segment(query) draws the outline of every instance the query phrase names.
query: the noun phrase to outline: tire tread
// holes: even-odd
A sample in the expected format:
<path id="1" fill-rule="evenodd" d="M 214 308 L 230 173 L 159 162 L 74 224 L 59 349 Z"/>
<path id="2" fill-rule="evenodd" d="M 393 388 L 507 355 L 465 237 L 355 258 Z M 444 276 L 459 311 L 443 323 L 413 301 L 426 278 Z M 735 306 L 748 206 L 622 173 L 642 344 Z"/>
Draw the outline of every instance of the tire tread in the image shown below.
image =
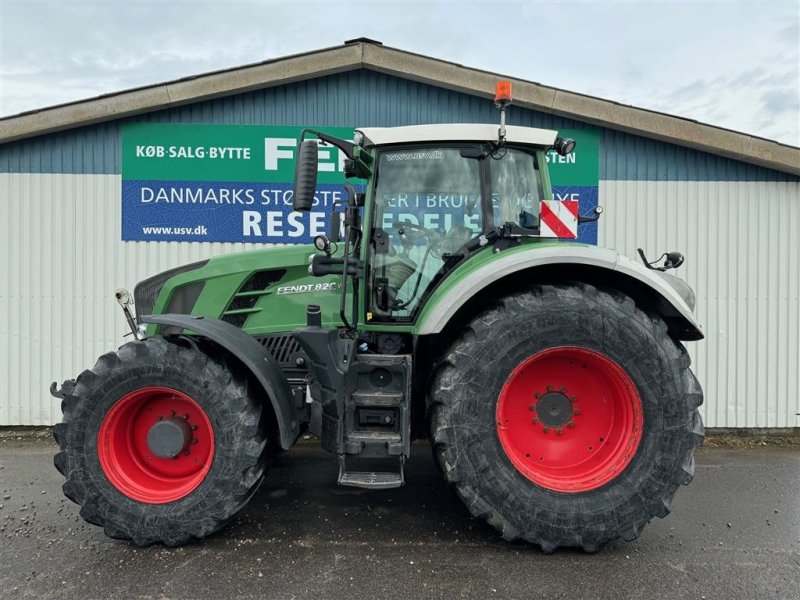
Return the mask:
<path id="1" fill-rule="evenodd" d="M 63 419 L 54 429 L 54 436 L 60 450 L 54 457 L 54 466 L 66 479 L 62 487 L 66 497 L 81 506 L 80 515 L 87 522 L 104 528 L 105 534 L 114 539 L 129 540 L 140 547 L 159 543 L 169 546 L 179 546 L 210 535 L 220 529 L 248 502 L 262 481 L 266 470 L 266 437 L 260 427 L 262 404 L 248 388 L 248 376 L 238 373 L 235 364 L 191 346 L 178 345 L 163 337 L 158 336 L 128 343 L 117 351 L 102 355 L 92 369 L 83 371 L 77 378 L 75 388 L 62 402 Z M 74 443 L 73 428 L 81 427 L 81 419 L 75 417 L 90 408 L 88 398 L 99 390 L 104 382 L 134 368 L 143 368 L 157 372 L 167 366 L 174 367 L 210 376 L 206 384 L 222 390 L 221 399 L 242 406 L 231 426 L 243 434 L 241 452 L 245 459 L 236 484 L 231 486 L 211 479 L 213 487 L 207 491 L 207 497 L 215 499 L 216 505 L 208 508 L 205 517 L 193 520 L 181 519 L 177 513 L 171 522 L 175 525 L 163 528 L 156 534 L 150 532 L 148 510 L 142 508 L 138 519 L 123 518 L 124 511 L 116 504 L 113 495 L 99 493 L 92 475 L 87 469 L 78 467 L 77 455 L 82 452 L 82 445 Z"/>
<path id="2" fill-rule="evenodd" d="M 666 323 L 656 314 L 639 308 L 632 298 L 614 289 L 598 288 L 583 282 L 536 286 L 529 291 L 515 294 L 499 300 L 495 305 L 473 318 L 435 367 L 428 403 L 430 432 L 433 453 L 445 479 L 473 516 L 484 519 L 508 541 L 521 539 L 539 545 L 546 554 L 564 546 L 577 546 L 588 552 L 597 552 L 610 541 L 619 538 L 629 541 L 636 539 L 653 516 L 664 517 L 670 512 L 673 498 L 679 486 L 689 484 L 694 472 L 693 448 L 702 444 L 704 432 L 698 408 L 702 404 L 703 394 L 698 381 L 690 369 L 691 360 L 688 353 L 680 343 L 670 338 Z M 497 333 L 495 328 L 506 312 L 536 311 L 544 304 L 563 306 L 576 302 L 584 306 L 591 305 L 621 313 L 625 319 L 633 320 L 650 332 L 661 352 L 666 353 L 680 371 L 683 384 L 683 436 L 690 440 L 680 467 L 662 493 L 649 508 L 621 522 L 603 521 L 592 527 L 554 535 L 555 528 L 544 527 L 531 508 L 530 517 L 531 527 L 527 530 L 519 528 L 505 518 L 502 512 L 482 499 L 478 490 L 468 483 L 474 476 L 474 467 L 459 459 L 460 449 L 457 388 L 475 376 L 474 362 L 484 340 Z"/>

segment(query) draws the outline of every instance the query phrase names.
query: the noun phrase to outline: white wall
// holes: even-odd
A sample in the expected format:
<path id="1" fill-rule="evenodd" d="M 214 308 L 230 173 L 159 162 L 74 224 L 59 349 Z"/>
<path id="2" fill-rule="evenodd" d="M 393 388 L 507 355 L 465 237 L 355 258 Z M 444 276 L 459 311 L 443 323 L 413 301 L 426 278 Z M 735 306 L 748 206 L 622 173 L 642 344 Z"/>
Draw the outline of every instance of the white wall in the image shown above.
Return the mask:
<path id="1" fill-rule="evenodd" d="M 800 184 L 769 182 L 659 182 L 605 181 L 600 183 L 600 199 L 606 210 L 601 220 L 599 243 L 635 257 L 637 247 L 643 247 L 651 261 L 663 251 L 680 250 L 686 257 L 686 263 L 675 272 L 687 280 L 697 293 L 697 313 L 707 339 L 686 344 L 705 392 L 704 419 L 708 427 L 800 427 Z"/>
<path id="2" fill-rule="evenodd" d="M 687 256 L 686 265 L 678 270 L 698 291 L 698 314 L 708 336 L 703 342 L 688 344 L 706 393 L 705 418 L 709 427 L 800 427 L 800 302 L 800 244 L 795 236 L 800 230 L 800 188 L 798 183 L 631 182 L 611 181 L 600 183 L 600 199 L 606 210 L 600 222 L 600 243 L 633 256 L 640 245 L 651 255 L 676 248 Z M 242 244 L 120 242 L 121 183 L 119 175 L 0 174 L 0 397 L 0 425 L 48 425 L 60 420 L 59 403 L 47 393 L 50 382 L 71 378 L 93 365 L 97 356 L 121 345 L 127 327 L 112 294 L 117 287 L 132 289 L 138 280 L 168 268 L 222 253 L 246 249 Z"/>
<path id="3" fill-rule="evenodd" d="M 99 355 L 119 347 L 128 328 L 113 295 L 118 286 L 132 290 L 136 282 L 163 270 L 218 254 L 246 249 L 244 244 L 143 242 L 121 242 L 121 179 L 119 175 L 0 174 L 0 331 L 0 425 L 47 425 L 60 421 L 60 402 L 48 394 L 50 382 L 74 377 L 84 369 L 92 367 Z"/>

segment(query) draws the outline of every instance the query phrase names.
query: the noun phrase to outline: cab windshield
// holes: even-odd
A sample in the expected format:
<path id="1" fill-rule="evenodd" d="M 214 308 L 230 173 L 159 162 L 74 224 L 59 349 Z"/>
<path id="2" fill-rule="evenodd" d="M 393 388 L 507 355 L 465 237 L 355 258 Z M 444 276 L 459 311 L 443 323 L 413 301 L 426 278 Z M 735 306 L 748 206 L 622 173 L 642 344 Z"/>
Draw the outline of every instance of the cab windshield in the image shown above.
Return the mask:
<path id="1" fill-rule="evenodd" d="M 493 153 L 483 145 L 384 150 L 379 155 L 374 193 L 375 207 L 371 239 L 370 308 L 374 321 L 409 320 L 447 269 L 465 257 L 471 241 L 492 228 L 509 222 L 527 228 L 538 228 L 538 210 L 541 192 L 534 154 L 505 147 Z"/>

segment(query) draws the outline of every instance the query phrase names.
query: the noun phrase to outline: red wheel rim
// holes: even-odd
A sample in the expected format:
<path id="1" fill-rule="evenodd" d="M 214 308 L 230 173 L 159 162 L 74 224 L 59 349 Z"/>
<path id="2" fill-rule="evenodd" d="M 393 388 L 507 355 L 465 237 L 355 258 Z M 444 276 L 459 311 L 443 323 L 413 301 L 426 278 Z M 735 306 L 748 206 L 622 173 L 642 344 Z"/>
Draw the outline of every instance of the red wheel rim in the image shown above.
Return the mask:
<path id="1" fill-rule="evenodd" d="M 98 455 L 101 466 L 110 483 L 120 492 L 134 500 L 152 504 L 161 504 L 175 501 L 186 496 L 199 486 L 210 469 L 214 452 L 214 435 L 210 420 L 203 409 L 189 396 L 174 389 L 163 387 L 146 387 L 127 394 L 114 404 L 103 420 L 98 436 Z M 166 419 L 184 421 L 188 426 L 186 444 L 174 458 L 158 457 L 148 445 L 148 433 L 155 424 Z"/>
<path id="2" fill-rule="evenodd" d="M 598 488 L 617 477 L 632 461 L 641 439 L 643 426 L 643 413 L 641 399 L 631 379 L 618 364 L 603 354 L 579 347 L 557 347 L 540 352 L 523 361 L 509 376 L 500 392 L 496 412 L 497 433 L 506 455 L 521 474 L 541 487 L 558 492 L 584 492 Z"/>

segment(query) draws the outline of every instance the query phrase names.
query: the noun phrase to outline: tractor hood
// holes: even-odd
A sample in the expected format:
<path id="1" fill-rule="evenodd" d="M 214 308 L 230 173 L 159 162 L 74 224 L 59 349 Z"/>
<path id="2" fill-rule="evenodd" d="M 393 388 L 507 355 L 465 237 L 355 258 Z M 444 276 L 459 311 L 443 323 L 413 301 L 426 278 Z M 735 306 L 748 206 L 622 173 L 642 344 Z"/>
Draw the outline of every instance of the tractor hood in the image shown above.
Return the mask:
<path id="1" fill-rule="evenodd" d="M 312 245 L 294 245 L 282 247 L 270 247 L 223 255 L 167 271 L 142 281 L 136 287 L 134 293 L 137 317 L 147 314 L 191 314 L 218 318 L 253 334 L 289 331 L 306 324 L 306 305 L 315 303 L 321 307 L 324 325 L 339 326 L 339 294 L 340 276 L 314 277 L 308 273 L 308 257 L 316 252 Z"/>

